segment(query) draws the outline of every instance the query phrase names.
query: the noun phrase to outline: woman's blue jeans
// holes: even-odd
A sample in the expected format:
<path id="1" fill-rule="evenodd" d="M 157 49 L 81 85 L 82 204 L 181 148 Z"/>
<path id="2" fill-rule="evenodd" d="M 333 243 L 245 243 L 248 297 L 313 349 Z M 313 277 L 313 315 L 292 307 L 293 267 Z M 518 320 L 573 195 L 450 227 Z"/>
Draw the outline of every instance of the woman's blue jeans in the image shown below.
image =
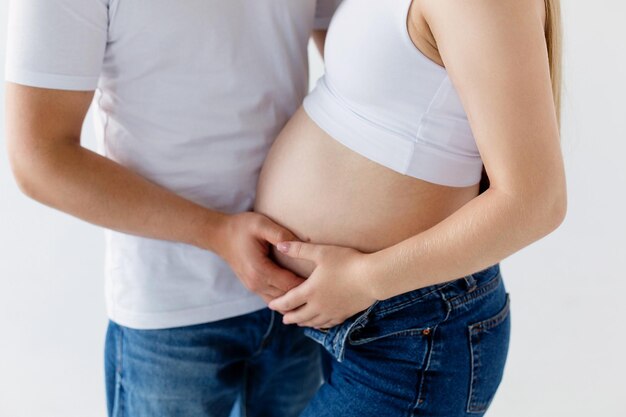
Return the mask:
<path id="1" fill-rule="evenodd" d="M 305 334 L 320 343 L 325 350 L 324 360 L 325 382 L 301 416 L 306 417 L 371 417 L 437 416 L 444 417 L 482 416 L 490 405 L 502 378 L 508 350 L 510 329 L 509 296 L 505 289 L 498 263 L 478 272 L 454 281 L 420 289 L 376 303 L 367 310 L 326 331 L 306 327 Z"/>

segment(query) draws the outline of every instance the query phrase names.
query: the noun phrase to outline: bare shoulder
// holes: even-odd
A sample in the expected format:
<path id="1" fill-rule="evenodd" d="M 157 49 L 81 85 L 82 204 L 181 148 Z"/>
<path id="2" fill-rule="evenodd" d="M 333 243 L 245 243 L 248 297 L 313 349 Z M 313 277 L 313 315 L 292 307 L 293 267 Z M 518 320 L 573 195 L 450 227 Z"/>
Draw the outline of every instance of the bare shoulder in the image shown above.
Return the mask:
<path id="1" fill-rule="evenodd" d="M 546 11 L 546 0 L 533 0 L 525 2 L 514 0 L 413 0 L 412 11 L 415 19 L 422 19 L 430 28 L 434 25 L 439 26 L 445 30 L 458 31 L 464 31 L 470 24 L 478 22 L 482 23 L 516 19 L 522 24 L 527 18 L 534 18 L 545 27 Z M 466 24 L 459 26 L 452 24 L 456 20 L 454 16 L 461 16 Z M 437 34 L 433 29 L 435 39 Z"/>
<path id="2" fill-rule="evenodd" d="M 562 184 L 563 171 L 557 119 L 546 39 L 546 3 L 542 0 L 534 0 L 530 3 L 517 0 L 419 0 L 420 11 L 431 32 L 447 72 L 461 99 L 492 186 L 507 189 L 510 194 L 528 194 L 529 190 L 537 191 L 538 183 L 545 190 L 553 190 Z"/>
<path id="3" fill-rule="evenodd" d="M 437 15 L 437 10 L 431 10 L 432 7 L 442 6 L 444 2 L 440 1 L 426 0 L 412 0 L 407 18 L 407 29 L 415 47 L 427 57 L 438 64 L 444 66 L 437 43 L 437 40 L 431 29 L 428 21 L 426 17 L 429 10 L 433 15 Z M 532 0 L 525 3 L 525 9 L 533 14 L 537 15 L 545 27 L 546 11 L 546 0 Z M 489 10 L 491 1 L 471 0 L 454 0 L 447 2 L 453 7 L 459 3 L 465 3 L 460 6 L 466 7 L 469 6 L 473 7 L 477 5 Z M 493 18 L 497 18 L 497 14 L 493 14 Z M 511 8 L 508 12 L 512 12 Z"/>

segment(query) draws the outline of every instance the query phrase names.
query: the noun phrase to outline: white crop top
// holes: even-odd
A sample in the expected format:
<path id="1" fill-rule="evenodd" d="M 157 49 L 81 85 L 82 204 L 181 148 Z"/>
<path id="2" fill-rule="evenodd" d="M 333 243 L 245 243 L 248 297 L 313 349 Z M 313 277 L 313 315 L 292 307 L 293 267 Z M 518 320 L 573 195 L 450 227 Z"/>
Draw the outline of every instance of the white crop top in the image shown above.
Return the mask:
<path id="1" fill-rule="evenodd" d="M 407 17 L 412 0 L 344 0 L 330 24 L 325 51 L 326 73 L 304 101 L 303 106 L 309 117 L 333 138 L 352 150 L 397 172 L 437 184 L 461 187 L 478 183 L 481 177 L 482 161 L 465 112 L 457 93 L 445 69 L 421 53 L 412 42 L 407 29 Z"/>

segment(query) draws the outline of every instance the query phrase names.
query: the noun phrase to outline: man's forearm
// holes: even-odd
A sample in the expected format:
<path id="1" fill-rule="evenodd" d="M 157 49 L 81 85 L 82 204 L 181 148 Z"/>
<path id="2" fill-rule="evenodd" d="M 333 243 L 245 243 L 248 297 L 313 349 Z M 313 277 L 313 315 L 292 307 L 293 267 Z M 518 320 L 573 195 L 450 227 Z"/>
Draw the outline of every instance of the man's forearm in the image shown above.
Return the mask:
<path id="1" fill-rule="evenodd" d="M 111 160 L 78 145 L 70 144 L 56 144 L 49 149 L 39 150 L 21 159 L 19 166 L 14 167 L 18 181 L 23 191 L 33 199 L 96 225 L 122 232 L 151 238 L 182 242 L 215 251 L 219 227 L 226 215 L 206 208 L 187 200 L 164 188 L 144 178 Z"/>

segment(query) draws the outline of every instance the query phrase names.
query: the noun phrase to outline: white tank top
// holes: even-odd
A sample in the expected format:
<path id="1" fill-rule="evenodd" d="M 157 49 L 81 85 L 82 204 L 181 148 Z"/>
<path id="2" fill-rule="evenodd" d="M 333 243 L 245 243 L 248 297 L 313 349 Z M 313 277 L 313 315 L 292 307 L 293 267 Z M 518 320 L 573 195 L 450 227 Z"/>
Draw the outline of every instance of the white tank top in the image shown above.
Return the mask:
<path id="1" fill-rule="evenodd" d="M 344 0 L 331 22 L 327 37 L 325 54 L 326 72 L 314 89 L 304 100 L 304 111 L 330 136 L 352 150 L 397 172 L 434 183 L 450 186 L 469 186 L 481 181 L 482 161 L 464 109 L 446 70 L 425 56 L 414 45 L 407 30 L 407 17 L 412 0 Z"/>

